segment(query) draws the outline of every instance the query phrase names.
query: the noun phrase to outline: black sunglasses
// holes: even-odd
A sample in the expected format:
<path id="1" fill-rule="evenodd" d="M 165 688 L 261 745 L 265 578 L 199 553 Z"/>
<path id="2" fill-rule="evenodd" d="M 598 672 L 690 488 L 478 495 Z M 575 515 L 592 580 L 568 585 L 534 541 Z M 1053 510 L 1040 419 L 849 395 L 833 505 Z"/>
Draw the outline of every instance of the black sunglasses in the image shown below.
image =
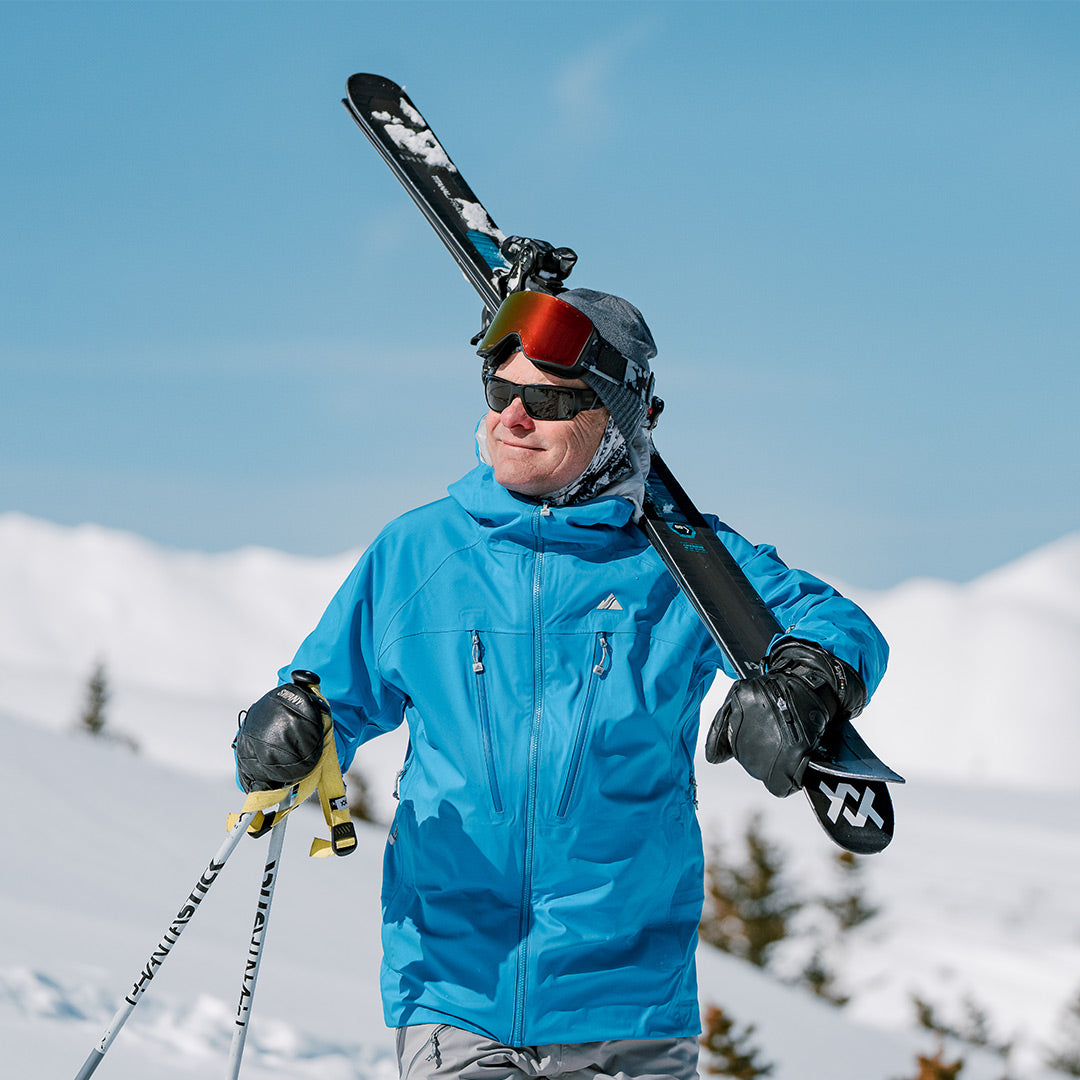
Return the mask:
<path id="1" fill-rule="evenodd" d="M 569 420 L 574 418 L 579 412 L 602 407 L 602 403 L 595 391 L 547 384 L 518 384 L 501 378 L 493 374 L 486 374 L 483 378 L 487 404 L 492 411 L 501 412 L 507 408 L 515 397 L 520 398 L 526 414 L 535 420 Z"/>

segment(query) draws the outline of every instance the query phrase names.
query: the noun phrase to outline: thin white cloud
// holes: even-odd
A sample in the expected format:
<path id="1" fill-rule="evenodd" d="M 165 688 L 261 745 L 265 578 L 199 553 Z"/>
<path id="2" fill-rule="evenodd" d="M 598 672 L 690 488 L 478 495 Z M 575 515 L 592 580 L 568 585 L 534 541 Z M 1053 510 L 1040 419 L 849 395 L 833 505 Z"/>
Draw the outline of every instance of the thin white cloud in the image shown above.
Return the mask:
<path id="1" fill-rule="evenodd" d="M 576 135 L 591 133 L 597 125 L 609 120 L 616 114 L 612 97 L 612 88 L 620 69 L 629 67 L 634 53 L 653 36 L 655 20 L 651 15 L 620 23 L 615 22 L 606 36 L 588 42 L 577 52 L 567 57 L 562 67 L 555 74 L 552 91 L 558 111 L 557 120 L 561 129 Z"/>

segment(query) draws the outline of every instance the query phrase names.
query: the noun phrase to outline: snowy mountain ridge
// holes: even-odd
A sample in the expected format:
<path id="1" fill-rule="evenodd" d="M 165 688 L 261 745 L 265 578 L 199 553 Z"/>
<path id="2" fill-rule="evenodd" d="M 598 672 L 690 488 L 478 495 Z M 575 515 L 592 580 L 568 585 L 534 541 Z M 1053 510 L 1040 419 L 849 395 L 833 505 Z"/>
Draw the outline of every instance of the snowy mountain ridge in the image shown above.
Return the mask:
<path id="1" fill-rule="evenodd" d="M 62 527 L 10 512 L 0 516 L 0 670 L 8 687 L 7 707 L 16 715 L 64 727 L 76 717 L 94 663 L 105 663 L 112 692 L 111 714 L 116 727 L 134 734 L 149 755 L 202 774 L 223 774 L 231 766 L 222 748 L 240 710 L 267 690 L 355 561 L 356 551 L 329 558 L 303 558 L 256 547 L 216 555 L 164 549 L 138 537 L 90 525 Z M 859 726 L 880 755 L 907 777 L 1036 789 L 1080 789 L 1074 763 L 1080 759 L 1080 726 L 1070 719 L 1080 684 L 1080 534 L 1070 535 L 965 585 L 920 579 L 880 593 L 843 588 L 872 615 L 891 644 L 890 671 Z"/>

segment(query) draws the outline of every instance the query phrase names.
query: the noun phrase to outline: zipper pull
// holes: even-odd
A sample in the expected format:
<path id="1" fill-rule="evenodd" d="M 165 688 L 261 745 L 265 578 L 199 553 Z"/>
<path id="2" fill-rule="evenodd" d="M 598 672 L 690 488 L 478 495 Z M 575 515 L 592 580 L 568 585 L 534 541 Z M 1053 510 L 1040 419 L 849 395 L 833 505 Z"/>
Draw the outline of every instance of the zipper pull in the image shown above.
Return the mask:
<path id="1" fill-rule="evenodd" d="M 474 672 L 478 674 L 484 672 L 484 666 L 481 659 L 481 647 L 478 633 L 474 632 L 472 638 L 472 643 L 473 647 L 472 652 L 473 661 L 472 668 Z"/>
<path id="2" fill-rule="evenodd" d="M 602 648 L 602 655 L 600 661 L 593 667 L 593 673 L 599 676 L 604 674 L 608 657 L 608 643 L 605 635 L 600 634 L 599 640 Z"/>
<path id="3" fill-rule="evenodd" d="M 552 511 L 548 503 L 546 502 L 542 504 L 540 511 L 541 516 L 551 516 Z"/>

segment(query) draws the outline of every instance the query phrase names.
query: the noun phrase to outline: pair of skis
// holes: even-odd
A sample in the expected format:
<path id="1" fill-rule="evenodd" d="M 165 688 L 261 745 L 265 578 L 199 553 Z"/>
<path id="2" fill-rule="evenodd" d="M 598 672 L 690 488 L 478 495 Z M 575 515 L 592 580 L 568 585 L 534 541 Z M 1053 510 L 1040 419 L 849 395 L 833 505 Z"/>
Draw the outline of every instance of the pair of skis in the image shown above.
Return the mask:
<path id="1" fill-rule="evenodd" d="M 494 313 L 507 292 L 526 287 L 557 290 L 575 261 L 572 251 L 514 237 L 508 243 L 404 90 L 388 79 L 372 74 L 355 74 L 349 79 L 344 105 L 424 215 L 480 297 L 487 312 Z M 769 644 L 782 628 L 661 458 L 654 451 L 641 524 L 649 540 L 741 678 L 760 674 Z M 893 838 L 894 818 L 887 782 L 903 783 L 903 779 L 875 756 L 850 722 L 844 721 L 818 751 L 804 776 L 804 790 L 818 820 L 832 840 L 852 853 L 869 854 L 882 850 Z"/>

